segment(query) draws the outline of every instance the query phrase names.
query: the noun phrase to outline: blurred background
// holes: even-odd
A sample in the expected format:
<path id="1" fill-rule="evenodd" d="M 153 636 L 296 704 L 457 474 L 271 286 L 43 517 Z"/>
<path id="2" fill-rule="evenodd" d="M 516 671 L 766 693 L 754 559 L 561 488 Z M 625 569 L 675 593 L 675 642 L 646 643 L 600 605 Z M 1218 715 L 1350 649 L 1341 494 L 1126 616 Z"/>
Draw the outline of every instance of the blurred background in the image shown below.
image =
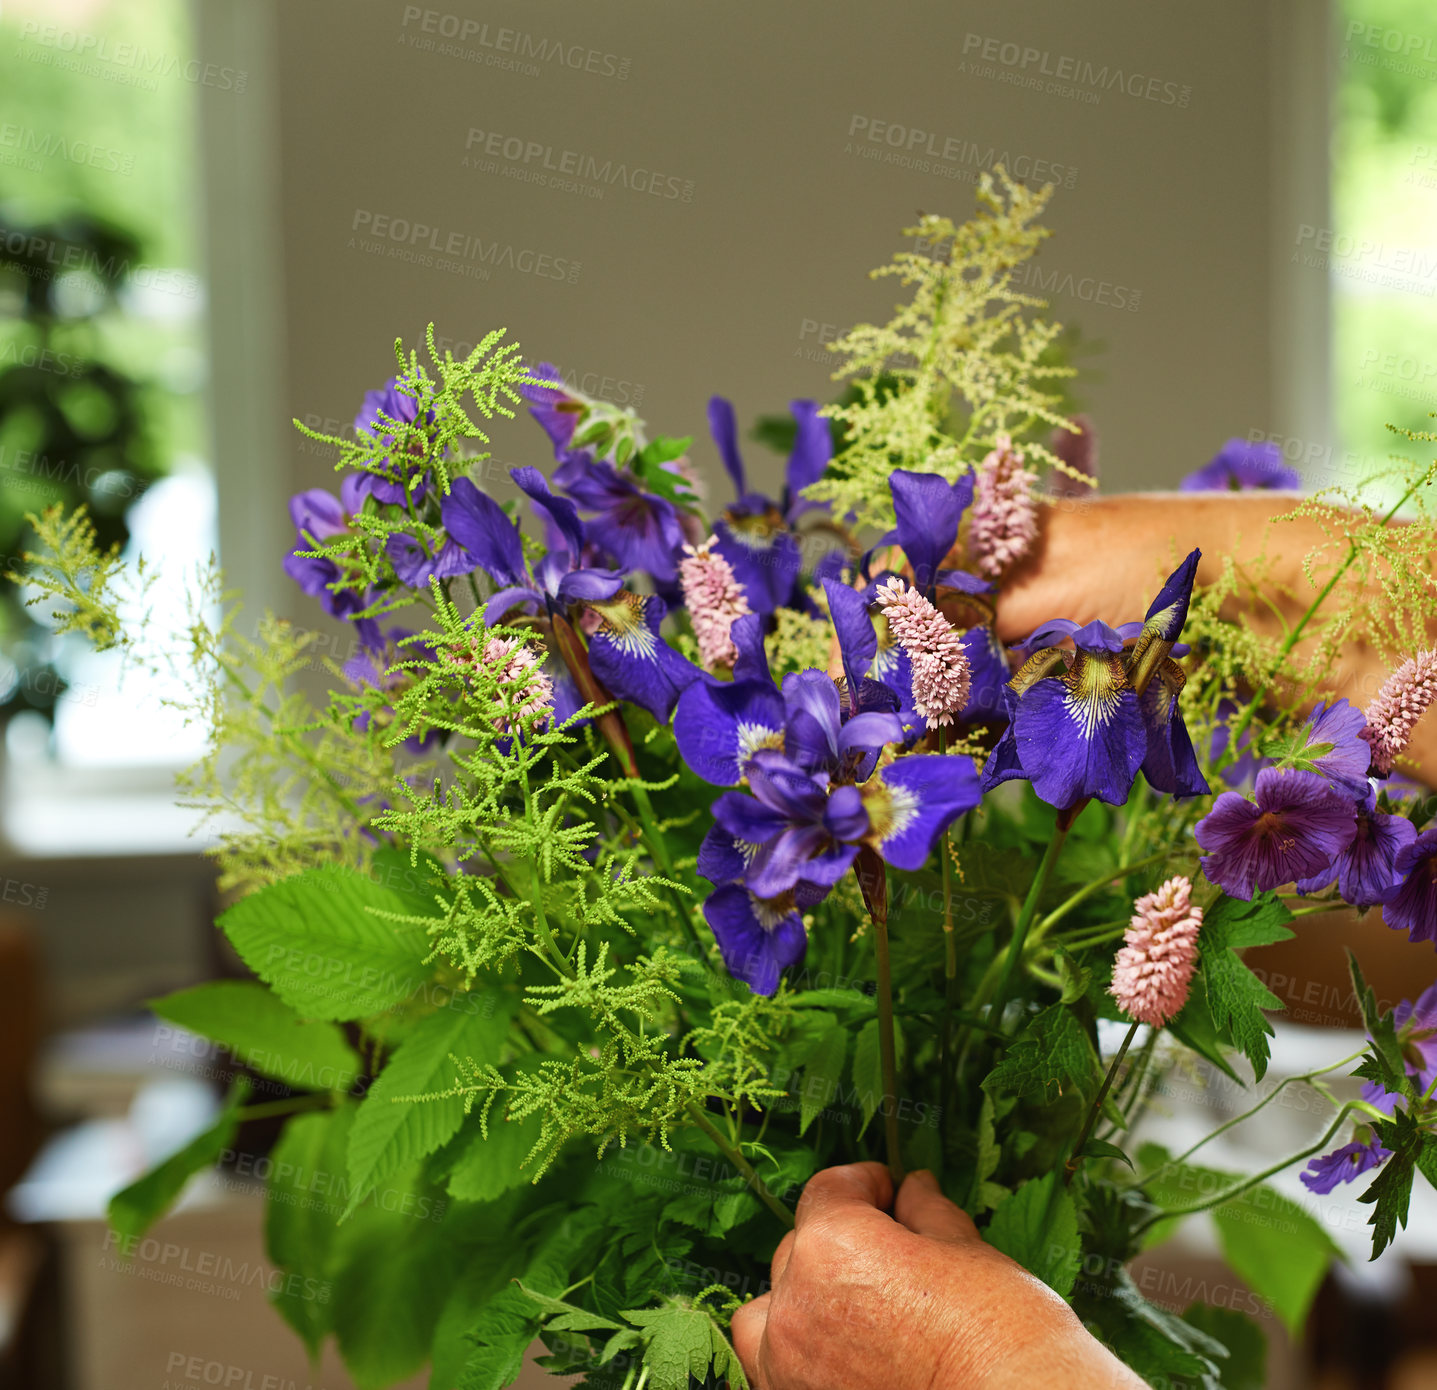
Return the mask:
<path id="1" fill-rule="evenodd" d="M 995 164 L 1056 189 L 1029 286 L 1069 328 L 1077 405 L 1096 423 L 1104 490 L 1169 488 L 1233 437 L 1273 440 L 1311 488 L 1360 480 L 1387 456 L 1386 422 L 1422 428 L 1437 397 L 1437 16 L 1423 0 L 1224 0 L 1189 8 L 1116 0 L 1083 7 L 913 0 L 884 17 L 849 0 L 582 5 L 550 0 L 0 0 L 0 554 L 13 564 L 42 505 L 87 503 L 104 537 L 160 567 L 152 622 L 182 623 L 187 583 L 213 550 L 246 598 L 249 631 L 267 606 L 323 634 L 330 655 L 350 654 L 282 573 L 291 492 L 329 483 L 330 461 L 289 423 L 339 433 L 428 323 L 458 352 L 498 325 L 588 394 L 639 409 L 657 433 L 697 435 L 696 458 L 717 492 L 722 477 L 703 425 L 706 398 L 722 391 L 749 422 L 832 392 L 825 345 L 857 321 L 887 315 L 893 290 L 868 279 L 921 211 L 968 216 L 978 175 Z M 215 877 L 170 784 L 206 737 L 166 708 L 167 688 L 54 637 L 8 584 L 0 597 L 0 1185 L 10 1190 L 0 1231 L 0 1385 L 85 1390 L 212 1384 L 345 1386 L 335 1361 L 314 1369 L 266 1303 L 259 1186 L 240 1164 L 214 1174 L 136 1259 L 120 1259 L 100 1219 L 108 1195 L 207 1123 L 226 1060 L 145 1014 L 144 999 L 230 969 L 213 929 Z M 1366 1209 L 1323 1198 L 1320 1215 L 1354 1260 L 1329 1280 L 1307 1335 L 1293 1340 L 1270 1317 L 1272 1386 L 1437 1386 L 1437 1342 L 1425 1313 L 1437 1283 L 1437 1206 L 1423 1193 L 1404 1238 L 1378 1271 L 1362 1266 Z M 1341 947 L 1357 942 L 1381 997 L 1412 997 L 1437 974 L 1433 954 L 1366 922 L 1316 919 L 1263 967 L 1290 1009 L 1276 1057 L 1294 1073 L 1348 1050 L 1332 1032 L 1355 1027 Z M 1159 1302 L 1243 1297 L 1196 1222 L 1139 1284 Z M 543 434 L 525 419 L 495 429 L 497 461 L 549 465 Z M 1172 1124 L 1212 1128 L 1222 1100 L 1172 1100 Z M 1305 1116 L 1274 1121 L 1274 1153 L 1300 1146 Z M 778 472 L 781 457 L 750 445 L 750 469 Z"/>

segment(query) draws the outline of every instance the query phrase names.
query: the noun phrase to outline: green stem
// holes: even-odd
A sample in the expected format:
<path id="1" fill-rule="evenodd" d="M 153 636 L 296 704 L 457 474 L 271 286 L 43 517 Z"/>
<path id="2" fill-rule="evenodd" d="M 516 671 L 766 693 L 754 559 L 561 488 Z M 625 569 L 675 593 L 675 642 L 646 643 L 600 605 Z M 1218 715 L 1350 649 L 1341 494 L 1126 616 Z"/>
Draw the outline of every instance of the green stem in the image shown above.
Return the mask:
<path id="1" fill-rule="evenodd" d="M 1041 940 L 1054 925 L 1081 903 L 1116 880 L 1121 879 L 1168 858 L 1172 853 L 1171 849 L 1165 848 L 1135 862 L 1127 864 L 1087 883 L 1046 916 L 1039 925 L 1035 940 Z"/>
<path id="2" fill-rule="evenodd" d="M 1354 1109 L 1361 1108 L 1357 1103 L 1349 1103 L 1341 1109 L 1329 1129 L 1311 1146 L 1257 1173 L 1244 1178 L 1234 1185 L 1214 1195 L 1190 1206 L 1157 1211 L 1138 1224 L 1130 1234 L 1135 1237 L 1162 1221 L 1185 1216 L 1214 1208 L 1234 1199 L 1294 1164 L 1327 1147 Z"/>
<path id="3" fill-rule="evenodd" d="M 794 1223 L 793 1214 L 776 1196 L 741 1152 L 712 1122 L 696 1102 L 689 1102 L 687 1111 L 696 1124 L 743 1176 L 758 1199 L 790 1229 Z"/>
<path id="4" fill-rule="evenodd" d="M 940 1133 L 946 1137 L 949 1117 L 951 1111 L 953 1078 L 951 1060 L 953 1021 L 957 992 L 957 947 L 952 914 L 952 865 L 947 831 L 939 839 L 943 889 L 943 927 L 945 950 L 944 979 L 944 1001 L 940 1045 Z M 939 753 L 946 752 L 947 732 L 946 726 L 939 726 Z"/>
<path id="5" fill-rule="evenodd" d="M 1119 1069 L 1126 1056 L 1140 1024 L 1135 1021 L 1130 1027 L 1123 1040 L 1118 1052 L 1111 1063 L 1103 1082 L 1089 1109 L 1073 1151 L 1065 1165 L 1063 1179 L 1064 1185 L 1068 1185 L 1082 1160 L 1082 1152 L 1088 1141 Z"/>
<path id="6" fill-rule="evenodd" d="M 332 1103 L 332 1096 L 326 1092 L 240 1107 L 234 1112 L 239 1121 L 246 1122 L 309 1110 L 329 1108 Z"/>
<path id="7" fill-rule="evenodd" d="M 1039 900 L 1059 856 L 1068 832 L 1067 826 L 1057 826 L 1054 831 L 1038 867 L 1026 898 L 1020 911 L 1002 968 L 1002 972 L 992 1008 L 995 1020 L 1001 1024 L 1002 1014 L 1010 997 L 1015 974 L 1023 953 Z"/>
<path id="8" fill-rule="evenodd" d="M 886 865 L 874 850 L 864 847 L 853 867 L 873 925 L 877 986 L 877 1011 L 883 1096 L 885 1143 L 889 1171 L 896 1192 L 904 1177 L 898 1121 L 898 1105 L 896 1043 L 887 921 Z"/>
<path id="9" fill-rule="evenodd" d="M 1199 1140 L 1181 1154 L 1169 1159 L 1150 1173 L 1138 1179 L 1136 1185 L 1141 1186 L 1150 1182 L 1169 1169 L 1183 1163 L 1201 1148 L 1228 1131 L 1250 1119 L 1268 1105 L 1289 1085 L 1299 1082 L 1313 1083 L 1318 1077 L 1347 1066 L 1361 1058 L 1365 1052 L 1365 1048 L 1338 1061 L 1307 1073 L 1286 1078 L 1276 1086 L 1254 1107 L 1226 1122 Z"/>

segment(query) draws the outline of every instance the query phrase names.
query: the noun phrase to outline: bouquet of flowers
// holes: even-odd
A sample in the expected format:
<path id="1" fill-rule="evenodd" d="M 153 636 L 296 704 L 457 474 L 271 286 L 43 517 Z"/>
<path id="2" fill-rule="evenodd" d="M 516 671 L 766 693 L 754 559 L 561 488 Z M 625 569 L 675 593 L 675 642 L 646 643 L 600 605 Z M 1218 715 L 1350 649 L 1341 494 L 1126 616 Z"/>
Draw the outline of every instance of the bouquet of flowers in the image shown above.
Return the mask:
<path id="1" fill-rule="evenodd" d="M 1303 503 L 1331 532 L 1305 616 L 1275 633 L 1223 615 L 1263 575 L 1230 562 L 1199 588 L 1197 550 L 1154 572 L 1149 605 L 1118 627 L 1053 615 L 1016 648 L 996 640 L 994 606 L 1057 496 L 1093 485 L 1082 429 L 1063 412 L 1058 330 L 1013 280 L 1041 243 L 1044 197 L 1002 176 L 985 178 L 973 221 L 926 216 L 889 266 L 907 296 L 887 325 L 860 325 L 833 346 L 845 393 L 834 405 L 794 402 L 784 485 L 776 498 L 750 485 L 731 404 L 715 396 L 707 420 L 734 494 L 712 505 L 679 437 L 650 437 L 635 413 L 586 397 L 493 332 L 467 355 L 397 350 L 396 376 L 364 399 L 353 438 L 332 438 L 340 489 L 297 495 L 288 575 L 355 638 L 347 661 L 316 656 L 319 635 L 268 617 L 246 634 L 213 575 L 200 585 L 186 650 L 164 653 L 119 617 L 138 578 L 97 548 L 84 515 L 43 514 L 25 582 L 59 628 L 189 671 L 214 747 L 183 780 L 188 800 L 223 817 L 221 930 L 255 978 L 207 983 L 152 1002 L 157 1015 L 228 1047 L 241 1067 L 217 1124 L 112 1201 L 115 1230 L 140 1234 L 254 1117 L 286 1117 L 268 1163 L 267 1248 L 286 1277 L 273 1302 L 312 1350 L 331 1335 L 360 1386 L 385 1386 L 430 1362 L 435 1388 L 509 1386 L 537 1336 L 549 1368 L 598 1388 L 746 1383 L 726 1334 L 733 1308 L 758 1292 L 803 1182 L 820 1167 L 865 1157 L 932 1171 L 992 1243 L 1048 1284 L 1139 1374 L 1176 1387 L 1260 1384 L 1262 1337 L 1230 1308 L 1151 1304 L 1125 1269 L 1132 1257 L 1192 1212 L 1213 1211 L 1228 1261 L 1277 1315 L 1297 1327 L 1335 1249 L 1314 1215 L 1263 1186 L 1279 1170 L 1227 1174 L 1134 1135 L 1164 1074 L 1196 1063 L 1245 1086 L 1263 1080 L 1276 999 L 1241 961 L 1243 949 L 1292 936 L 1293 919 L 1346 902 L 1422 939 L 1437 937 L 1437 828 L 1398 765 L 1414 722 L 1437 691 L 1437 656 L 1419 648 L 1433 599 L 1420 468 L 1381 512 L 1356 497 Z M 1415 1173 L 1437 1181 L 1437 990 L 1384 1013 L 1352 964 L 1368 1045 L 1347 1062 L 1303 1078 L 1333 1105 L 1322 1136 L 1294 1158 L 1314 1193 L 1363 1178 L 1377 1255 L 1404 1221 Z M 553 466 L 512 469 L 517 500 L 489 496 L 485 424 L 528 407 L 552 446 Z M 1412 653 L 1365 712 L 1322 696 L 1337 651 L 1357 639 Z M 1234 443 L 1193 485 L 1242 485 L 1274 460 Z"/>

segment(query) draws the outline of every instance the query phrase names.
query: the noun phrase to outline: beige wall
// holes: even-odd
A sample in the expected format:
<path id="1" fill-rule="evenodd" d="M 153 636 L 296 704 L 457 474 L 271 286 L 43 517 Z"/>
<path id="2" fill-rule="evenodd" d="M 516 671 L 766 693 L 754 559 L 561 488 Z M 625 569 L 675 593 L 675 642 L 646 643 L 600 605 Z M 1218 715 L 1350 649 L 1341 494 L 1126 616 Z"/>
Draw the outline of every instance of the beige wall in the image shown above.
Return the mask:
<path id="1" fill-rule="evenodd" d="M 919 209 L 966 215 L 974 203 L 962 160 L 990 148 L 1061 169 L 1042 271 L 1072 277 L 1053 312 L 1103 348 L 1081 389 L 1100 429 L 1106 487 L 1162 487 L 1208 458 L 1229 434 L 1302 427 L 1282 414 L 1281 349 L 1268 330 L 1275 276 L 1298 220 L 1275 206 L 1271 190 L 1292 160 L 1276 153 L 1274 83 L 1288 49 L 1266 4 L 1223 0 L 1196 9 L 1131 0 L 1067 6 L 921 0 L 888 8 L 809 0 L 756 3 L 611 3 L 307 0 L 278 7 L 278 93 L 286 414 L 349 419 L 364 388 L 387 374 L 393 336 L 415 337 L 429 319 L 457 340 L 503 324 L 533 353 L 614 383 L 609 394 L 636 393 L 654 430 L 701 435 L 700 463 L 720 482 L 704 423 L 704 401 L 716 389 L 734 397 L 742 421 L 830 389 L 818 344 L 824 329 L 884 313 L 893 291 L 865 279 Z M 600 199 L 463 165 L 472 129 L 583 156 L 666 175 L 672 199 L 609 184 Z M 364 221 L 372 215 L 414 224 L 578 266 L 576 282 L 494 266 L 487 281 L 394 259 Z M 1071 71 L 1076 62 L 1140 94 L 1070 78 L 1094 103 L 981 75 Z M 861 138 L 877 121 L 908 128 L 934 172 L 868 158 L 891 147 Z M 527 422 L 495 440 L 505 462 L 548 462 L 542 434 Z M 290 487 L 325 482 L 327 463 L 293 441 L 282 465 Z M 575 68 L 513 51 L 524 44 L 558 46 Z M 1320 326 L 1323 286 L 1296 287 Z M 537 66 L 537 75 L 484 62 L 493 57 Z M 1321 28 L 1320 6 L 1299 22 Z"/>

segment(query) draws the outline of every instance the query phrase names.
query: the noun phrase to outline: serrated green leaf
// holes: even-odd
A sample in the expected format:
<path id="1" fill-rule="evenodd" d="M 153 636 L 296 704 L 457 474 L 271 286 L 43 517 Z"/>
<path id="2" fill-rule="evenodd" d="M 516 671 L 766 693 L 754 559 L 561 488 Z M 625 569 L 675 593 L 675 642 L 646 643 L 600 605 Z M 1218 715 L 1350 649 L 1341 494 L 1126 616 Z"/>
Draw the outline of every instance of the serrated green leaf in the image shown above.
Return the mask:
<path id="1" fill-rule="evenodd" d="M 997 1205 L 983 1238 L 1066 1298 L 1071 1293 L 1081 1259 L 1076 1208 L 1070 1191 L 1062 1184 L 1060 1173 L 1050 1172 L 1023 1185 Z"/>
<path id="2" fill-rule="evenodd" d="M 691 1376 L 702 1384 L 708 1382 L 711 1372 L 720 1381 L 726 1377 L 733 1390 L 747 1390 L 747 1382 L 741 1366 L 726 1337 L 707 1311 L 672 1302 L 658 1309 L 626 1310 L 622 1315 L 642 1331 L 645 1345 L 643 1359 L 653 1390 L 689 1390 Z"/>
<path id="3" fill-rule="evenodd" d="M 985 1090 L 981 1102 L 977 1132 L 977 1152 L 972 1183 L 965 1209 L 970 1215 L 976 1216 L 998 1205 L 1009 1194 L 1010 1189 L 991 1180 L 1000 1162 L 1002 1149 L 996 1137 L 994 1097 Z"/>
<path id="4" fill-rule="evenodd" d="M 1024 1099 L 1053 1103 L 1065 1089 L 1076 1087 L 1084 1096 L 1095 1093 L 1098 1083 L 1098 1059 L 1089 1038 L 1069 1008 L 1055 1003 L 1033 1016 L 1015 1036 L 1001 1059 L 981 1084 L 989 1094 L 1006 1092 Z"/>
<path id="5" fill-rule="evenodd" d="M 477 1115 L 471 1116 L 459 1133 L 458 1140 L 465 1147 L 448 1171 L 447 1193 L 456 1200 L 466 1202 L 485 1202 L 493 1200 L 506 1191 L 533 1180 L 533 1167 L 521 1167 L 539 1139 L 542 1118 L 536 1113 L 518 1121 L 505 1119 L 496 1107 L 489 1117 L 487 1139 L 480 1129 Z"/>
<path id="6" fill-rule="evenodd" d="M 429 982 L 430 970 L 421 964 L 429 950 L 427 935 L 421 926 L 397 922 L 376 914 L 409 912 L 404 897 L 348 867 L 327 864 L 250 893 L 222 915 L 218 923 L 248 966 L 304 1018 L 337 1021 L 356 1019 L 388 1010 L 413 998 Z"/>
<path id="7" fill-rule="evenodd" d="M 330 1022 L 306 1021 L 266 986 L 251 981 L 212 981 L 148 1002 L 148 1007 L 160 1018 L 221 1044 L 232 1053 L 236 1062 L 297 1089 L 349 1091 L 360 1075 L 360 1061 L 339 1027 Z"/>
<path id="8" fill-rule="evenodd" d="M 1383 1145 L 1392 1151 L 1367 1188 L 1357 1199 L 1359 1203 L 1373 1205 L 1374 1210 L 1369 1222 L 1373 1229 L 1373 1260 L 1377 1259 L 1392 1241 L 1399 1226 L 1406 1227 L 1413 1181 L 1418 1159 L 1426 1146 L 1426 1139 L 1414 1117 L 1406 1111 L 1397 1110 L 1391 1120 L 1374 1122 L 1373 1128 Z"/>
<path id="9" fill-rule="evenodd" d="M 108 1205 L 108 1223 L 124 1249 L 124 1244 L 141 1236 L 178 1200 L 191 1178 L 215 1163 L 232 1144 L 239 1124 L 237 1111 L 249 1093 L 249 1083 L 241 1078 L 234 1086 L 217 1121 L 144 1175 L 114 1195 Z"/>
<path id="10" fill-rule="evenodd" d="M 876 1017 L 866 1022 L 858 1033 L 854 1043 L 852 1065 L 852 1078 L 863 1121 L 860 1131 L 861 1136 L 882 1105 L 884 1096 L 879 1025 Z M 905 1053 L 903 1031 L 895 1024 L 895 1047 L 897 1071 L 901 1074 Z"/>
<path id="11" fill-rule="evenodd" d="M 1204 979 L 1201 972 L 1180 1014 L 1167 1025 L 1168 1031 L 1182 1043 L 1215 1066 L 1236 1083 L 1242 1079 L 1228 1060 L 1208 1003 Z"/>
<path id="12" fill-rule="evenodd" d="M 522 1280 L 515 1280 L 516 1286 L 546 1314 L 546 1327 L 557 1330 L 622 1330 L 619 1323 L 561 1299 L 540 1293 L 525 1286 Z"/>
<path id="13" fill-rule="evenodd" d="M 1347 954 L 1354 993 L 1370 1041 L 1370 1050 L 1354 1073 L 1381 1086 L 1388 1092 L 1414 1098 L 1401 1045 L 1397 1037 L 1393 1013 L 1381 1014 L 1374 991 L 1366 982 L 1355 954 L 1348 947 Z"/>
<path id="14" fill-rule="evenodd" d="M 1218 1027 L 1229 1032 L 1237 1048 L 1251 1061 L 1257 1080 L 1264 1076 L 1270 1053 L 1268 1039 L 1274 1031 L 1262 1011 L 1281 1008 L 1283 1003 L 1264 986 L 1235 953 L 1241 949 L 1287 940 L 1294 934 L 1286 925 L 1292 915 L 1273 894 L 1262 894 L 1247 903 L 1224 895 L 1205 915 L 1198 941 L 1202 973 L 1211 1015 Z"/>
<path id="15" fill-rule="evenodd" d="M 835 1022 L 818 1040 L 804 1067 L 800 1083 L 800 1134 L 805 1133 L 818 1114 L 830 1103 L 840 1086 L 848 1053 L 848 1029 Z"/>
<path id="16" fill-rule="evenodd" d="M 458 1131 L 464 1119 L 464 1098 L 458 1094 L 441 1094 L 455 1087 L 459 1079 L 455 1060 L 471 1060 L 480 1065 L 498 1063 L 517 998 L 512 992 L 493 990 L 456 996 L 453 1008 L 442 1009 L 422 1020 L 394 1054 L 359 1107 L 350 1136 L 348 1163 L 351 1188 L 346 1217 L 387 1175 L 435 1151 Z"/>

